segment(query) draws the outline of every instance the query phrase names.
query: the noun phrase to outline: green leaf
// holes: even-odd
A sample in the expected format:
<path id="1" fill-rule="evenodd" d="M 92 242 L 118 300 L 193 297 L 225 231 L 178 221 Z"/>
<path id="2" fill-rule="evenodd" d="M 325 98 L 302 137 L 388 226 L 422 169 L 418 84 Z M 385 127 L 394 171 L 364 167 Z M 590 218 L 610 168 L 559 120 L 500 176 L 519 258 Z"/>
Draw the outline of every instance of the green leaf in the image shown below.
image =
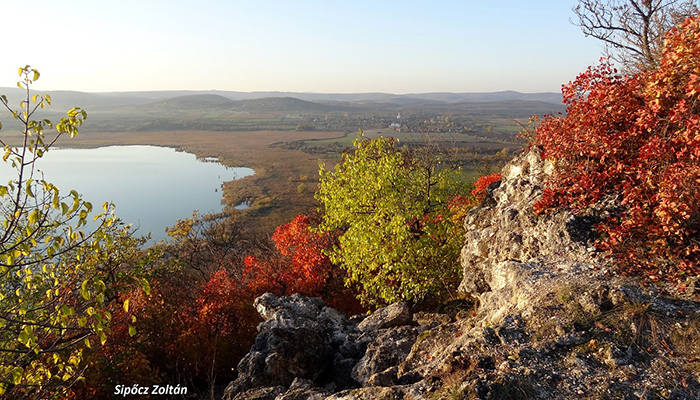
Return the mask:
<path id="1" fill-rule="evenodd" d="M 86 280 L 82 282 L 81 289 L 81 295 L 85 300 L 89 300 L 90 298 L 90 294 L 87 288 L 88 281 Z"/>
<path id="2" fill-rule="evenodd" d="M 24 374 L 24 370 L 20 367 L 15 367 L 12 371 L 12 381 L 14 385 L 18 385 L 21 383 L 23 374 Z"/>
<path id="3" fill-rule="evenodd" d="M 17 340 L 22 344 L 28 347 L 29 347 L 30 337 L 30 336 L 27 332 L 23 331 L 21 331 L 18 336 Z"/>
<path id="4" fill-rule="evenodd" d="M 74 312 L 73 308 L 69 307 L 69 306 L 64 304 L 61 308 L 61 313 L 65 316 L 70 316 L 74 314 Z"/>
<path id="5" fill-rule="evenodd" d="M 130 337 L 132 337 L 136 335 L 136 329 L 133 325 L 129 325 L 129 333 Z"/>
<path id="6" fill-rule="evenodd" d="M 40 211 L 37 209 L 36 209 L 29 213 L 28 220 L 30 224 L 36 224 L 36 223 L 39 219 L 40 215 Z"/>
<path id="7" fill-rule="evenodd" d="M 26 192 L 29 197 L 34 198 L 35 196 L 32 190 L 32 184 L 31 186 L 32 180 L 33 179 L 29 179 L 26 183 L 26 189 L 25 187 Z"/>
<path id="8" fill-rule="evenodd" d="M 150 294 L 150 287 L 149 283 L 146 278 L 142 278 L 141 281 L 141 286 L 144 291 L 146 294 Z"/>

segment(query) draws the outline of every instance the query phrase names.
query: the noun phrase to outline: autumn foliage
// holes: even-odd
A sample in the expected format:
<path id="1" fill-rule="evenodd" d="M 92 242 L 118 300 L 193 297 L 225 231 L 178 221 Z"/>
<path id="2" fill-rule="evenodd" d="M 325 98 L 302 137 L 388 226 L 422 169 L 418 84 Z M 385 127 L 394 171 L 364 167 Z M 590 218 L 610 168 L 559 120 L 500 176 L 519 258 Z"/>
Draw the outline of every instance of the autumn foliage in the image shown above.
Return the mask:
<path id="1" fill-rule="evenodd" d="M 548 185 L 541 201 L 536 204 L 536 211 L 541 212 L 553 207 L 563 207 L 579 212 L 602 198 L 617 196 L 623 211 L 615 213 L 596 227 L 602 235 L 598 246 L 610 252 L 620 264 L 624 273 L 642 275 L 652 281 L 680 282 L 685 276 L 700 273 L 700 123 L 700 21 L 696 18 L 687 20 L 669 33 L 666 39 L 660 67 L 631 76 L 622 76 L 607 63 L 591 68 L 563 87 L 564 101 L 567 105 L 566 116 L 546 117 L 538 129 L 536 143 L 544 149 L 543 155 L 554 162 L 556 173 Z"/>
<path id="2" fill-rule="evenodd" d="M 477 179 L 471 192 L 471 194 L 476 202 L 479 203 L 483 200 L 486 194 L 488 187 L 492 184 L 496 182 L 501 180 L 501 173 L 494 173 L 489 175 L 483 176 Z"/>
<path id="3" fill-rule="evenodd" d="M 331 246 L 333 239 L 330 234 L 316 234 L 310 230 L 310 218 L 305 215 L 298 215 L 291 222 L 277 227 L 272 237 L 278 253 L 275 257 L 264 261 L 250 255 L 245 259 L 246 275 L 252 280 L 251 285 L 260 287 L 274 283 L 277 287 L 270 287 L 272 291 L 288 293 L 303 293 L 309 295 L 319 294 L 331 272 L 332 266 L 329 259 L 322 253 L 323 249 Z"/>
<path id="4" fill-rule="evenodd" d="M 332 263 L 326 253 L 337 242 L 337 232 L 328 231 L 317 232 L 314 228 L 319 224 L 308 216 L 301 213 L 290 222 L 277 227 L 272 237 L 277 251 L 264 259 L 248 256 L 245 261 L 247 283 L 251 290 L 260 294 L 268 291 L 283 295 L 298 293 L 309 296 L 321 297 L 328 304 L 347 313 L 358 313 L 364 310 L 355 298 L 355 293 L 344 286 L 344 273 Z"/>

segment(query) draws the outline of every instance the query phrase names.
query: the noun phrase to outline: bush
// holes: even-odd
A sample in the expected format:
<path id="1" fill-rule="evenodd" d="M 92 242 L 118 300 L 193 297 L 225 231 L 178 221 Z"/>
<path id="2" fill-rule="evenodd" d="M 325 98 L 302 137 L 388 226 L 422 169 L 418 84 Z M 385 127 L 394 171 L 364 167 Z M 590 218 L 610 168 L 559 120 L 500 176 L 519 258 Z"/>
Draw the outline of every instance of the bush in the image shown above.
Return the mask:
<path id="1" fill-rule="evenodd" d="M 328 305 L 346 313 L 355 314 L 365 311 L 355 298 L 356 293 L 344 287 L 345 272 L 333 264 L 325 253 L 330 250 L 337 241 L 337 232 L 333 231 L 317 232 L 319 220 L 302 214 L 296 216 L 291 222 L 278 226 L 272 236 L 276 251 L 261 257 L 248 256 L 245 261 L 246 268 L 245 279 L 247 285 L 257 296 L 269 291 L 281 295 L 290 295 L 295 293 L 322 298 Z"/>
<path id="2" fill-rule="evenodd" d="M 652 281 L 679 281 L 685 276 L 700 273 L 700 138 L 700 21 L 696 18 L 689 19 L 671 31 L 666 38 L 661 65 L 658 69 L 622 77 L 607 62 L 588 70 L 563 88 L 564 101 L 567 105 L 566 117 L 546 117 L 537 131 L 537 144 L 544 148 L 543 156 L 552 159 L 556 167 L 555 175 L 547 185 L 543 198 L 536 206 L 538 213 L 553 207 L 565 207 L 577 213 L 607 195 L 619 195 L 625 210 L 609 218 L 597 227 L 602 236 L 598 246 L 613 255 L 624 273 L 644 276 Z"/>
<path id="3" fill-rule="evenodd" d="M 347 269 L 349 283 L 359 285 L 361 289 L 360 299 L 367 305 L 377 305 L 403 300 L 442 300 L 452 295 L 462 275 L 458 259 L 463 235 L 461 220 L 457 224 L 450 218 L 452 211 L 447 201 L 466 191 L 466 184 L 460 179 L 458 171 L 441 168 L 440 158 L 424 149 L 411 149 L 399 147 L 398 139 L 390 138 L 363 139 L 361 135 L 354 143 L 354 152 L 344 153 L 342 162 L 332 172 L 321 166 L 319 190 L 316 195 L 324 211 L 322 229 L 331 230 L 341 229 L 343 233 L 330 255 L 333 262 Z"/>

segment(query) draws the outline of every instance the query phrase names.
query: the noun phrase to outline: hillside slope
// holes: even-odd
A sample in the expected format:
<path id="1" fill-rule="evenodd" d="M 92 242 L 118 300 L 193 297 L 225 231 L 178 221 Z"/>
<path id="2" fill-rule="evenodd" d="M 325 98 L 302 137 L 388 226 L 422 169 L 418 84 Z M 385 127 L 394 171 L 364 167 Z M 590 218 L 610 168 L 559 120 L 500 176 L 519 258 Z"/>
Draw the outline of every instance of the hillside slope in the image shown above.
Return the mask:
<path id="1" fill-rule="evenodd" d="M 477 300 L 477 308 L 467 301 L 456 301 L 441 314 L 412 313 L 407 304 L 398 303 L 367 316 L 357 316 L 349 319 L 317 300 L 297 296 L 278 298 L 268 293 L 256 300 L 256 307 L 264 319 L 251 352 L 238 365 L 238 379 L 228 386 L 223 399 L 488 399 L 653 399 L 700 399 L 700 304 L 690 299 L 698 294 L 690 287 L 685 299 L 665 297 L 653 289 L 611 274 L 607 260 L 595 248 L 591 226 L 618 205 L 612 200 L 600 203 L 579 217 L 563 211 L 542 216 L 534 214 L 531 206 L 541 197 L 542 183 L 552 170 L 536 149 L 511 161 L 502 171 L 502 182 L 492 185 L 484 203 L 470 211 L 465 222 L 469 232 L 462 253 L 464 279 L 459 290 Z"/>

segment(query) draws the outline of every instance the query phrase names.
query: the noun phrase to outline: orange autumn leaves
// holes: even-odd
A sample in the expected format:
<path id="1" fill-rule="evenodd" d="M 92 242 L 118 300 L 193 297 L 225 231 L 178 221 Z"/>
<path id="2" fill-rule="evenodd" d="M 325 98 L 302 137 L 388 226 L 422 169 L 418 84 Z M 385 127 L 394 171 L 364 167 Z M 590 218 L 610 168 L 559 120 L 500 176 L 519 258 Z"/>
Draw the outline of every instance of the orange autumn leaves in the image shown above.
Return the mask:
<path id="1" fill-rule="evenodd" d="M 294 293 L 303 293 L 309 295 L 319 294 L 324 285 L 332 267 L 330 260 L 323 253 L 323 248 L 328 248 L 332 245 L 333 237 L 328 233 L 315 233 L 310 230 L 311 225 L 310 218 L 305 215 L 297 215 L 291 222 L 277 227 L 272 237 L 279 254 L 275 258 L 263 261 L 253 256 L 248 256 L 245 260 L 246 274 L 254 287 L 270 286 L 270 290 Z M 284 268 L 279 267 L 284 264 Z"/>
<path id="2" fill-rule="evenodd" d="M 328 304 L 345 312 L 354 313 L 364 311 L 352 290 L 345 287 L 343 270 L 333 265 L 326 253 L 337 242 L 337 232 L 327 231 L 319 232 L 315 229 L 317 225 L 309 216 L 302 214 L 296 216 L 291 222 L 277 227 L 272 237 L 277 253 L 263 259 L 248 255 L 245 259 L 245 279 L 250 290 L 259 294 L 269 291 L 281 295 L 287 295 L 298 293 L 309 296 L 321 297 Z"/>
<path id="3" fill-rule="evenodd" d="M 700 273 L 700 119 L 700 21 L 696 18 L 687 20 L 667 34 L 661 67 L 631 76 L 621 76 L 607 63 L 588 70 L 562 89 L 568 113 L 565 117 L 546 117 L 537 131 L 537 144 L 544 149 L 543 155 L 553 160 L 558 170 L 535 209 L 540 212 L 559 205 L 579 212 L 607 195 L 619 194 L 623 211 L 617 212 L 596 227 L 602 235 L 598 246 L 609 251 L 621 265 L 624 273 L 642 275 L 653 281 L 681 282 L 686 276 Z"/>

